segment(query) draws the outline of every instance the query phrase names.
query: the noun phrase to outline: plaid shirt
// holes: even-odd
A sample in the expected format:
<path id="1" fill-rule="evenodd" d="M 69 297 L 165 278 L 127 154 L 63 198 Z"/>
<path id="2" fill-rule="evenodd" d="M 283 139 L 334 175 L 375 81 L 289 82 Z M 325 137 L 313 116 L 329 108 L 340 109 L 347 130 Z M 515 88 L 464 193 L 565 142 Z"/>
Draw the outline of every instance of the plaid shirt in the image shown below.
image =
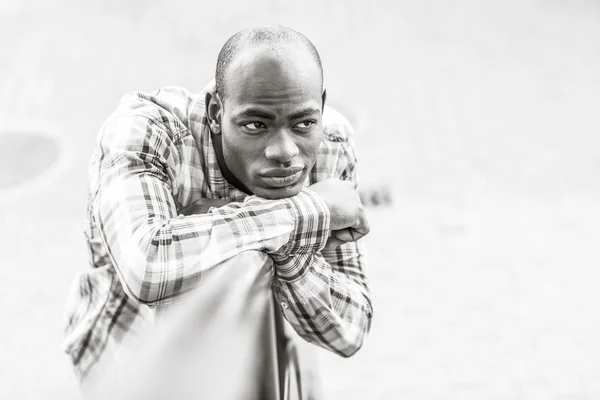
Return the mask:
<path id="1" fill-rule="evenodd" d="M 72 285 L 67 308 L 65 350 L 70 356 L 78 378 L 83 379 L 106 354 L 117 350 L 119 345 L 151 319 L 151 307 L 171 302 L 197 285 L 205 272 L 244 251 L 257 250 L 269 254 L 274 266 L 273 289 L 284 316 L 302 338 L 343 356 L 349 356 L 357 351 L 370 328 L 372 309 L 365 268 L 365 256 L 362 240 L 345 244 L 334 250 L 323 249 L 329 234 L 329 211 L 322 199 L 306 187 L 295 197 L 277 200 L 268 200 L 244 193 L 227 182 L 219 169 L 205 116 L 204 91 L 195 96 L 181 88 L 168 87 L 151 94 L 133 93 L 126 95 L 101 129 L 90 167 L 90 190 L 85 233 L 88 245 L 91 268 L 81 273 Z M 339 113 L 326 106 L 323 116 L 324 135 L 315 165 L 306 181 L 306 186 L 331 177 L 356 181 L 356 162 L 351 127 Z M 231 199 L 230 205 L 211 209 L 204 215 L 178 216 L 178 210 L 202 198 Z"/>

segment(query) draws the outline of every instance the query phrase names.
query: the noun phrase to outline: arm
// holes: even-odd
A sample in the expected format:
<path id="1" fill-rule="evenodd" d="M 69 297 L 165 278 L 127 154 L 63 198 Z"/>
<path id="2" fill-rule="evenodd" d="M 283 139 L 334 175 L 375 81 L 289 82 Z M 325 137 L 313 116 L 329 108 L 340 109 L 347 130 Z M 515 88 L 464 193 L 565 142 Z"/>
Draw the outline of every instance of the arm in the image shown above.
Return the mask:
<path id="1" fill-rule="evenodd" d="M 171 301 L 179 295 L 193 288 L 205 272 L 224 261 L 244 251 L 255 250 L 287 254 L 291 251 L 312 251 L 321 246 L 329 228 L 328 208 L 317 195 L 306 189 L 292 199 L 266 200 L 251 196 L 242 203 L 233 203 L 223 207 L 211 209 L 207 214 L 178 217 L 172 194 L 172 184 L 178 169 L 178 150 L 173 141 L 174 135 L 168 135 L 165 129 L 154 121 L 141 116 L 115 117 L 105 125 L 100 145 L 98 170 L 94 172 L 97 191 L 94 201 L 94 217 L 97 221 L 101 236 L 125 290 L 130 297 L 142 303 L 154 305 Z M 313 233 L 310 239 L 297 244 L 294 238 L 302 235 L 308 225 Z M 297 222 L 301 220 L 305 222 L 304 227 Z"/>
<path id="2" fill-rule="evenodd" d="M 284 315 L 299 335 L 308 341 L 346 357 L 351 356 L 359 350 L 371 326 L 372 308 L 367 277 L 365 271 L 365 252 L 363 238 L 356 241 L 347 242 L 336 248 L 332 246 L 321 247 L 315 251 L 298 253 L 292 255 L 272 256 L 276 269 L 275 292 Z M 353 182 L 356 190 L 356 161 L 351 140 L 344 148 L 336 167 L 335 177 Z"/>
<path id="3" fill-rule="evenodd" d="M 372 315 L 372 308 L 366 276 L 363 271 L 364 261 L 364 248 L 362 240 L 347 243 L 337 248 L 299 255 L 277 258 L 273 258 L 277 269 L 288 268 L 291 263 L 307 267 L 305 273 L 292 280 L 278 274 L 274 287 L 285 317 L 299 335 L 305 339 L 342 356 L 349 357 L 359 350 L 370 327 Z"/>

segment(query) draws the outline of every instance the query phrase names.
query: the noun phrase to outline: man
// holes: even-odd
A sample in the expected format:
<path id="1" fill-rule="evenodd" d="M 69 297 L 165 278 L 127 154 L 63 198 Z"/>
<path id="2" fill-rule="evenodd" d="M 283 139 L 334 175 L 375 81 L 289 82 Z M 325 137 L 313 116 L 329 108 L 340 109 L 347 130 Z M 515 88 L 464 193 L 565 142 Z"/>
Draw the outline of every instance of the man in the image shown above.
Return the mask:
<path id="1" fill-rule="evenodd" d="M 275 26 L 263 26 L 239 32 L 227 41 L 218 57 L 215 80 L 197 97 L 180 88 L 165 88 L 153 94 L 135 93 L 126 95 L 102 128 L 90 169 L 90 197 L 86 232 L 92 268 L 81 275 L 74 284 L 70 302 L 65 347 L 82 382 L 106 359 L 123 350 L 130 339 L 152 319 L 152 308 L 172 303 L 198 286 L 207 272 L 227 267 L 222 264 L 250 250 L 267 254 L 273 263 L 272 287 L 280 310 L 297 333 L 307 341 L 346 357 L 358 351 L 370 327 L 372 310 L 365 269 L 365 256 L 361 238 L 370 231 L 356 189 L 356 161 L 350 127 L 345 119 L 325 105 L 322 68 L 318 52 L 307 38 L 291 29 Z"/>

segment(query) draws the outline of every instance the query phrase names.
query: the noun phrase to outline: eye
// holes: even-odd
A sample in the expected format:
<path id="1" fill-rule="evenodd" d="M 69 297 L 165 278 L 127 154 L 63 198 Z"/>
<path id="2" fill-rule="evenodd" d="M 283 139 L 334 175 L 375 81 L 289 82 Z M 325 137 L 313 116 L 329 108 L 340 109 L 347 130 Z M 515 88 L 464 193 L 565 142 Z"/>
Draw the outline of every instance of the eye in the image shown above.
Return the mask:
<path id="1" fill-rule="evenodd" d="M 307 132 L 309 131 L 315 126 L 316 122 L 312 120 L 308 120 L 300 122 L 294 126 L 294 129 L 296 129 L 302 132 Z"/>
<path id="2" fill-rule="evenodd" d="M 253 122 L 243 124 L 242 126 L 248 131 L 252 133 L 254 133 L 266 128 L 266 126 L 262 123 L 257 121 L 253 121 Z"/>

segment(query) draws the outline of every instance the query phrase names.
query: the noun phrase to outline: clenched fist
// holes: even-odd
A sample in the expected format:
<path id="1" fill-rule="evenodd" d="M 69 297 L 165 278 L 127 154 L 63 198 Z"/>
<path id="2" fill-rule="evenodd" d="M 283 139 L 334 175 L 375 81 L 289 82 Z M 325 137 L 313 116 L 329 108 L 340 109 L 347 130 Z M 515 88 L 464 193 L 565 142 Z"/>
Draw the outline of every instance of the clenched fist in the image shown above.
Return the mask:
<path id="1" fill-rule="evenodd" d="M 309 188 L 323 199 L 327 205 L 330 211 L 330 227 L 332 231 L 332 235 L 327 244 L 327 248 L 336 247 L 346 242 L 355 241 L 368 234 L 370 229 L 363 207 L 358 194 L 355 190 L 353 182 L 331 178 L 312 185 Z"/>

